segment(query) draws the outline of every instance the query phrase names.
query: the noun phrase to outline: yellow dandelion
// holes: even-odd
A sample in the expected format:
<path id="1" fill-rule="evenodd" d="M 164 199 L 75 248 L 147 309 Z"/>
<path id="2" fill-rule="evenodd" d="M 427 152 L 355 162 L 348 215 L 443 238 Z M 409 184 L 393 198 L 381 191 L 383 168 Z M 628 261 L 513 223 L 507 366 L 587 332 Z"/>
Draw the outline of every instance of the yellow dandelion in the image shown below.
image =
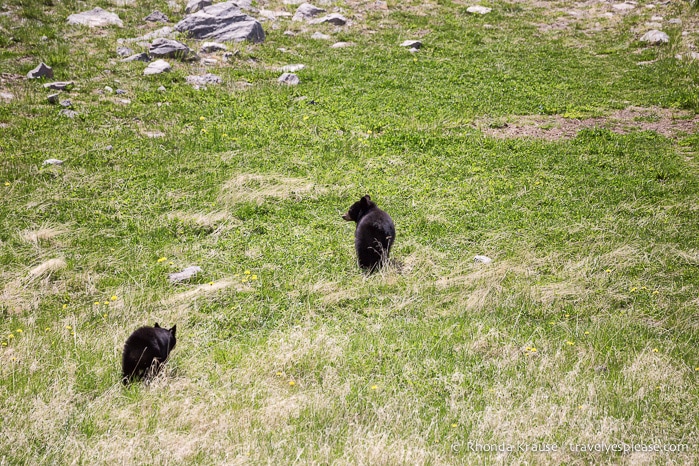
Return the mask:
<path id="1" fill-rule="evenodd" d="M 697 367 L 696 366 L 695 371 L 699 371 L 699 367 Z"/>
<path id="2" fill-rule="evenodd" d="M 531 351 L 531 347 L 526 347 L 526 351 Z"/>
<path id="3" fill-rule="evenodd" d="M 531 350 L 531 352 L 537 352 L 537 349 L 534 347 L 532 347 Z"/>
<path id="4" fill-rule="evenodd" d="M 115 295 L 114 295 L 110 297 L 111 301 L 115 301 L 119 298 Z"/>
<path id="5" fill-rule="evenodd" d="M 19 329 L 16 329 L 16 333 L 21 333 L 19 334 L 23 333 L 23 331 L 20 327 Z"/>
<path id="6" fill-rule="evenodd" d="M 259 277 L 255 274 L 254 273 L 251 277 L 251 280 L 257 280 L 258 278 Z"/>
<path id="7" fill-rule="evenodd" d="M 652 294 L 655 295 L 659 294 L 659 291 L 655 290 Z"/>
<path id="8" fill-rule="evenodd" d="M 107 318 L 107 314 L 103 314 L 103 316 L 102 314 L 103 318 Z"/>
<path id="9" fill-rule="evenodd" d="M 2 342 L 2 346 L 4 347 L 7 346 L 7 342 Z"/>
<path id="10" fill-rule="evenodd" d="M 248 279 L 246 278 L 244 278 L 240 281 L 243 283 L 247 283 L 248 281 Z"/>
<path id="11" fill-rule="evenodd" d="M 371 388 L 371 390 L 377 390 L 378 388 L 378 386 L 376 385 L 372 385 Z"/>
<path id="12" fill-rule="evenodd" d="M 6 186 L 6 187 L 11 185 L 11 184 L 10 182 L 6 182 L 5 181 L 4 186 Z"/>
<path id="13" fill-rule="evenodd" d="M 282 376 L 282 372 L 279 372 L 279 371 L 275 374 L 278 376 Z"/>
<path id="14" fill-rule="evenodd" d="M 62 307 L 62 309 L 65 309 L 63 310 L 67 309 L 68 305 L 67 304 L 63 304 Z"/>
<path id="15" fill-rule="evenodd" d="M 589 335 L 591 333 L 589 331 L 585 331 L 584 333 L 585 335 Z"/>
<path id="16" fill-rule="evenodd" d="M 222 138 L 228 138 L 228 137 L 227 133 L 223 133 L 222 136 Z"/>
<path id="17" fill-rule="evenodd" d="M 581 405 L 579 405 L 578 409 L 581 410 L 583 409 L 583 406 Z"/>
<path id="18" fill-rule="evenodd" d="M 101 303 L 97 301 L 92 304 L 96 305 L 99 305 Z"/>
<path id="19" fill-rule="evenodd" d="M 245 270 L 244 273 L 245 275 L 249 275 L 251 274 L 250 270 Z"/>
<path id="20" fill-rule="evenodd" d="M 202 128 L 201 131 L 202 134 L 207 134 L 208 132 L 209 131 L 205 128 Z"/>
<path id="21" fill-rule="evenodd" d="M 309 116 L 305 115 L 304 114 L 303 119 L 305 121 L 309 119 Z"/>
<path id="22" fill-rule="evenodd" d="M 572 341 L 566 341 L 566 344 L 570 346 L 574 345 L 574 342 Z"/>
<path id="23" fill-rule="evenodd" d="M 73 328 L 69 325 L 67 325 L 64 327 L 68 330 L 70 330 Z"/>
<path id="24" fill-rule="evenodd" d="M 7 338 L 9 339 L 13 339 L 15 337 L 13 333 L 10 333 Z"/>
<path id="25" fill-rule="evenodd" d="M 456 428 L 458 425 L 456 423 L 452 423 L 451 426 L 452 428 Z"/>
<path id="26" fill-rule="evenodd" d="M 641 287 L 641 290 L 645 290 L 649 289 L 645 286 Z"/>
<path id="27" fill-rule="evenodd" d="M 204 121 L 206 118 L 203 116 L 201 116 L 199 117 L 200 121 Z"/>
<path id="28" fill-rule="evenodd" d="M 161 263 L 167 260 L 167 258 L 165 257 L 161 257 L 156 261 L 159 263 Z"/>
<path id="29" fill-rule="evenodd" d="M 289 386 L 293 386 L 295 385 L 295 381 L 291 380 L 288 382 Z"/>
<path id="30" fill-rule="evenodd" d="M 632 287 L 630 290 L 630 292 L 633 292 L 637 291 L 637 287 Z"/>
<path id="31" fill-rule="evenodd" d="M 610 269 L 606 269 L 605 272 L 609 274 L 613 273 L 612 272 L 612 270 Z"/>
<path id="32" fill-rule="evenodd" d="M 653 351 L 655 353 L 657 353 L 659 351 L 658 348 L 653 348 L 652 352 Z"/>
<path id="33" fill-rule="evenodd" d="M 372 134 L 372 130 L 370 129 L 368 130 L 367 131 L 368 134 Z"/>
<path id="34" fill-rule="evenodd" d="M 108 305 L 109 303 L 109 301 L 104 301 L 104 305 Z"/>
<path id="35" fill-rule="evenodd" d="M 45 332 L 48 332 L 52 329 L 50 327 L 46 327 L 45 330 Z"/>
<path id="36" fill-rule="evenodd" d="M 71 334 L 73 336 L 75 336 L 76 335 L 74 331 L 72 331 Z"/>

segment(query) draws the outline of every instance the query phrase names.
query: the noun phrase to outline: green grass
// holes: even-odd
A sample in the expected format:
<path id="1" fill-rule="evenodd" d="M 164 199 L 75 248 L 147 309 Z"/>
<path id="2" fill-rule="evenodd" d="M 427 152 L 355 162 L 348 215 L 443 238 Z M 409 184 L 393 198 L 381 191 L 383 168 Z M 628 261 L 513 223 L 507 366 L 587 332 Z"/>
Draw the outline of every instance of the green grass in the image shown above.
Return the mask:
<path id="1" fill-rule="evenodd" d="M 237 55 L 214 66 L 170 60 L 172 73 L 142 77 L 143 63 L 121 63 L 115 54 L 117 40 L 149 33 L 141 18 L 158 8 L 175 21 L 183 16 L 162 1 L 148 0 L 126 7 L 97 4 L 119 14 L 126 27 L 95 30 L 65 25 L 67 15 L 92 8 L 76 2 L 12 0 L 0 7 L 0 90 L 14 95 L 0 109 L 0 464 L 487 464 L 503 462 L 578 464 L 693 463 L 697 461 L 699 252 L 697 136 L 689 131 L 666 137 L 643 126 L 665 122 L 661 109 L 672 109 L 678 121 L 692 120 L 699 109 L 697 63 L 673 58 L 696 39 L 694 11 L 686 1 L 608 18 L 568 15 L 569 2 L 521 3 L 488 2 L 494 11 L 484 16 L 466 14 L 463 3 L 388 2 L 387 12 L 352 3 L 337 3 L 354 24 L 340 29 L 289 22 L 263 23 L 268 38 L 263 44 L 228 44 Z M 354 262 L 353 229 L 339 215 L 366 193 L 393 217 L 398 231 L 390 267 L 371 277 L 362 275 Z M 178 343 L 163 374 L 150 384 L 120 385 L 122 343 L 135 328 L 156 322 L 178 326 Z M 650 113 L 627 122 L 638 129 L 623 134 L 603 125 L 578 130 L 573 138 L 492 137 L 478 130 L 480 120 L 503 132 L 517 116 L 548 115 L 569 119 L 604 118 L 625 107 L 646 107 Z M 80 115 L 72 120 L 60 115 L 40 82 L 18 79 L 43 60 L 54 68 L 55 80 L 75 80 L 75 88 L 62 94 Z M 670 27 L 671 45 L 649 48 L 637 40 L 653 14 L 682 18 L 686 37 Z M 688 444 L 686 451 L 635 453 L 571 451 L 571 444 Z M 468 442 L 505 445 L 557 444 L 558 452 L 513 451 L 505 456 L 469 451 Z M 187 74 L 220 74 L 225 84 L 196 91 L 184 81 Z M 281 65 L 303 63 L 299 87 L 278 85 Z M 204 272 L 188 284 L 171 286 L 167 274 L 199 264 Z M 317 30 L 357 46 L 338 50 L 309 36 Z M 414 55 L 397 45 L 418 36 L 425 45 Z M 538 26 L 568 17 L 570 27 L 547 32 Z M 495 259 L 489 266 L 472 262 L 478 253 Z M 47 158 L 65 160 L 62 166 L 42 166 Z M 295 11 L 279 2 L 257 6 Z M 105 91 L 105 86 L 127 90 L 123 97 Z M 197 51 L 197 41 L 180 38 Z"/>

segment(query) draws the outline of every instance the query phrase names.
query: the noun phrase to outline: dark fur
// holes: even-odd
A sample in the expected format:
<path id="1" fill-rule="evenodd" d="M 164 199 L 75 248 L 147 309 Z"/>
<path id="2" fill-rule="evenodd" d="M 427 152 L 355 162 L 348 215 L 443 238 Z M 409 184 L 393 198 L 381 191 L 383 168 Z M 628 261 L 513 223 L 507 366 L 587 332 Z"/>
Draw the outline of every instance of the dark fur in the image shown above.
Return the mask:
<path id="1" fill-rule="evenodd" d="M 167 359 L 171 350 L 176 346 L 176 325 L 169 329 L 161 328 L 157 322 L 153 327 L 144 326 L 137 329 L 127 339 L 124 347 L 122 363 L 123 377 L 122 381 L 125 385 L 137 378 L 154 376 L 159 371 L 160 367 Z"/>
<path id="2" fill-rule="evenodd" d="M 387 261 L 396 236 L 394 223 L 389 215 L 381 209 L 371 200 L 369 195 L 366 195 L 350 207 L 347 213 L 342 216 L 343 220 L 356 222 L 355 239 L 355 246 L 358 262 L 361 267 L 372 273 Z"/>

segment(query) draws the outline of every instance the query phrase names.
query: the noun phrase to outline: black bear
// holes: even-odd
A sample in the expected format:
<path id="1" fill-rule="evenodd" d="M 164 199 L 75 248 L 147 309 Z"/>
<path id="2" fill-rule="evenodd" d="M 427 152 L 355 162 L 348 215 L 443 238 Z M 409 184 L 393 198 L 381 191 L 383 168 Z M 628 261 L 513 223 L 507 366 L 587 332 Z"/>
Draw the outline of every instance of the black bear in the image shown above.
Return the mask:
<path id="1" fill-rule="evenodd" d="M 372 273 L 387 261 L 392 246 L 395 240 L 395 227 L 392 219 L 386 212 L 382 210 L 371 200 L 369 195 L 366 195 L 350 207 L 347 213 L 342 216 L 343 220 L 356 222 L 355 239 L 355 247 L 359 265 L 370 273 Z"/>
<path id="2" fill-rule="evenodd" d="M 126 385 L 135 378 L 154 376 L 159 371 L 160 367 L 167 359 L 171 350 L 176 346 L 176 325 L 169 329 L 161 328 L 157 322 L 153 327 L 144 326 L 137 329 L 128 337 L 124 346 L 122 363 L 123 377 L 122 382 Z"/>

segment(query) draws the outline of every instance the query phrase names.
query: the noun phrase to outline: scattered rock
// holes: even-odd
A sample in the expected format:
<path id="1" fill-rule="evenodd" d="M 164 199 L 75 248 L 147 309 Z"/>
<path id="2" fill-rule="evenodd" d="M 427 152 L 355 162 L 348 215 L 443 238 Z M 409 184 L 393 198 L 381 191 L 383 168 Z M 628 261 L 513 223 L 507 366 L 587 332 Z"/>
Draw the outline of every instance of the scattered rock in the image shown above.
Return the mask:
<path id="1" fill-rule="evenodd" d="M 292 64 L 290 65 L 286 65 L 281 67 L 281 71 L 287 73 L 294 73 L 303 69 L 307 66 L 303 64 Z"/>
<path id="2" fill-rule="evenodd" d="M 157 58 L 174 58 L 184 60 L 191 58 L 196 55 L 187 45 L 175 40 L 164 38 L 158 38 L 153 41 L 150 47 L 149 52 L 150 55 Z"/>
<path id="3" fill-rule="evenodd" d="M 44 161 L 43 160 L 43 165 L 59 165 L 63 164 L 63 161 L 61 160 L 51 158 Z"/>
<path id="4" fill-rule="evenodd" d="M 218 41 L 241 41 L 246 40 L 256 43 L 264 42 L 265 34 L 259 21 L 247 15 L 242 13 L 237 3 L 230 1 L 208 6 L 197 12 L 186 17 L 175 26 L 176 31 L 187 33 L 197 39 L 210 39 Z"/>
<path id="5" fill-rule="evenodd" d="M 59 97 L 59 93 L 56 93 L 48 95 L 47 99 L 49 103 L 54 104 L 58 103 Z"/>
<path id="6" fill-rule="evenodd" d="M 156 10 L 144 18 L 144 21 L 151 22 L 165 22 L 165 23 L 169 22 L 169 18 L 163 13 L 157 10 Z"/>
<path id="7" fill-rule="evenodd" d="M 165 92 L 167 90 L 164 86 L 160 85 L 162 86 L 159 86 L 157 90 L 161 92 Z"/>
<path id="8" fill-rule="evenodd" d="M 109 12 L 98 7 L 97 7 L 92 10 L 70 15 L 67 19 L 68 24 L 77 25 L 84 25 L 90 27 L 100 27 L 104 26 L 115 25 L 119 27 L 123 27 L 123 23 L 117 14 Z"/>
<path id="9" fill-rule="evenodd" d="M 3 91 L 0 91 L 0 100 L 2 100 L 8 102 L 14 99 L 14 95 L 11 93 Z"/>
<path id="10" fill-rule="evenodd" d="M 203 53 L 212 53 L 220 51 L 227 51 L 228 47 L 224 44 L 216 42 L 204 42 L 201 46 L 200 51 Z"/>
<path id="11" fill-rule="evenodd" d="M 44 88 L 48 89 L 57 90 L 67 90 L 73 87 L 74 86 L 74 82 L 72 81 L 68 81 L 70 82 L 56 82 L 48 83 L 44 84 Z"/>
<path id="12" fill-rule="evenodd" d="M 259 15 L 265 18 L 272 20 L 276 20 L 277 18 L 284 17 L 291 17 L 292 15 L 291 13 L 284 11 L 275 11 L 263 9 L 259 10 Z"/>
<path id="13" fill-rule="evenodd" d="M 151 61 L 151 57 L 147 54 L 149 53 L 142 52 L 128 57 L 121 60 L 123 62 L 130 62 L 134 61 L 149 62 Z"/>
<path id="14" fill-rule="evenodd" d="M 599 365 L 594 368 L 595 372 L 600 373 L 606 373 L 608 372 L 608 368 L 606 365 L 602 364 L 603 365 Z"/>
<path id="15" fill-rule="evenodd" d="M 172 273 L 168 276 L 170 283 L 175 284 L 188 280 L 194 277 L 203 270 L 198 266 L 191 266 L 186 268 L 182 271 L 177 273 Z"/>
<path id="16" fill-rule="evenodd" d="M 59 114 L 67 117 L 72 119 L 73 118 L 74 118 L 79 115 L 78 114 L 76 111 L 68 109 L 62 109 L 59 113 Z"/>
<path id="17" fill-rule="evenodd" d="M 351 47 L 355 45 L 353 42 L 338 42 L 331 45 L 331 48 L 342 48 Z"/>
<path id="18" fill-rule="evenodd" d="M 682 24 L 682 20 L 678 18 L 673 18 L 668 21 L 668 24 L 676 25 L 680 25 Z"/>
<path id="19" fill-rule="evenodd" d="M 314 6 L 314 5 L 307 3 L 302 3 L 298 8 L 292 18 L 292 21 L 301 21 L 308 20 L 316 16 L 321 13 L 325 12 L 326 10 Z"/>
<path id="20" fill-rule="evenodd" d="M 635 5 L 631 3 L 625 2 L 623 3 L 614 4 L 613 3 L 612 8 L 618 11 L 627 11 L 631 10 L 635 8 Z"/>
<path id="21" fill-rule="evenodd" d="M 144 75 L 152 75 L 159 74 L 165 72 L 169 72 L 171 69 L 171 65 L 165 61 L 161 59 L 156 61 L 149 64 L 144 70 Z"/>
<path id="22" fill-rule="evenodd" d="M 342 26 L 347 23 L 347 19 L 343 16 L 336 13 L 335 13 L 316 19 L 309 21 L 309 24 L 322 24 L 327 23 L 332 24 L 338 26 Z"/>
<path id="23" fill-rule="evenodd" d="M 651 45 L 659 45 L 664 44 L 669 42 L 669 36 L 665 33 L 661 31 L 655 29 L 645 33 L 639 40 L 643 42 L 647 42 Z"/>
<path id="24" fill-rule="evenodd" d="M 68 99 L 58 102 L 63 107 L 68 108 L 72 107 L 72 102 Z"/>
<path id="25" fill-rule="evenodd" d="M 127 57 L 131 56 L 135 53 L 134 52 L 131 48 L 123 46 L 118 46 L 116 50 L 117 55 L 121 57 Z"/>
<path id="26" fill-rule="evenodd" d="M 290 85 L 297 85 L 301 82 L 300 81 L 297 75 L 292 73 L 284 73 L 278 78 L 278 82 L 283 84 Z"/>
<path id="27" fill-rule="evenodd" d="M 194 75 L 186 77 L 186 82 L 192 85 L 196 89 L 203 87 L 210 84 L 222 84 L 222 79 L 218 76 L 213 74 L 207 73 L 207 74 L 199 76 Z"/>
<path id="28" fill-rule="evenodd" d="M 52 68 L 45 64 L 46 63 L 41 62 L 37 67 L 28 72 L 27 77 L 28 79 L 47 78 L 53 78 L 54 74 Z"/>
<path id="29" fill-rule="evenodd" d="M 312 39 L 321 40 L 330 40 L 333 38 L 330 36 L 319 32 L 315 32 L 311 37 Z"/>
<path id="30" fill-rule="evenodd" d="M 405 47 L 411 48 L 418 49 L 422 47 L 422 42 L 419 40 L 406 40 L 400 44 L 400 46 Z"/>
<path id="31" fill-rule="evenodd" d="M 492 263 L 493 261 L 492 259 L 486 256 L 482 255 L 477 255 L 474 257 L 474 261 L 479 263 L 488 264 Z"/>
<path id="32" fill-rule="evenodd" d="M 479 14 L 483 15 L 491 12 L 492 8 L 485 7 L 481 6 L 470 6 L 472 7 L 468 7 L 466 11 L 469 13 L 474 14 Z"/>
<path id="33" fill-rule="evenodd" d="M 104 89 L 107 93 L 113 93 L 113 88 L 112 88 L 109 86 L 105 86 Z"/>
<path id="34" fill-rule="evenodd" d="M 127 91 L 122 89 L 118 89 L 115 91 L 117 95 L 123 95 L 127 93 Z"/>
<path id="35" fill-rule="evenodd" d="M 203 9 L 204 8 L 212 5 L 214 1 L 210 0 L 190 0 L 187 5 L 185 9 L 185 14 L 192 14 Z"/>

